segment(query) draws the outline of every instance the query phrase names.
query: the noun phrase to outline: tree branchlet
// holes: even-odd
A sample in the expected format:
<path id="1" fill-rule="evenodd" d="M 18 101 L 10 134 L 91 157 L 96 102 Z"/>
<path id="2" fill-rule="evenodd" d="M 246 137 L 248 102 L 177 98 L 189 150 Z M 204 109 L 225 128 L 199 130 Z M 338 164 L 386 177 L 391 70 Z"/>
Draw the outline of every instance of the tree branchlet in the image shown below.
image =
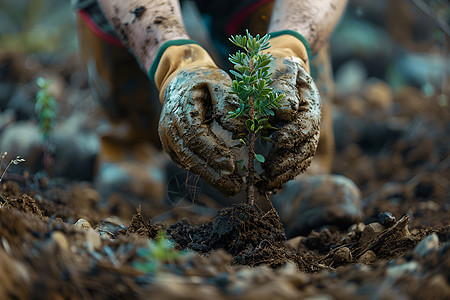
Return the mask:
<path id="1" fill-rule="evenodd" d="M 240 143 L 234 147 L 240 147 L 245 146 L 248 154 L 248 167 L 241 160 L 242 168 L 247 174 L 247 202 L 252 205 L 254 204 L 255 194 L 255 186 L 258 180 L 261 180 L 255 169 L 255 162 L 261 163 L 265 163 L 265 157 L 261 154 L 255 153 L 255 141 L 260 138 L 270 142 L 274 142 L 270 139 L 270 135 L 276 128 L 269 123 L 269 118 L 274 116 L 274 109 L 280 107 L 280 101 L 284 98 L 284 94 L 278 95 L 273 92 L 270 86 L 272 82 L 270 70 L 270 64 L 273 59 L 272 55 L 267 53 L 262 53 L 262 51 L 270 48 L 270 35 L 258 36 L 254 37 L 247 31 L 245 36 L 238 35 L 234 36 L 229 39 L 233 44 L 243 49 L 229 56 L 229 60 L 233 63 L 235 69 L 229 71 L 235 78 L 232 83 L 231 93 L 238 96 L 240 103 L 240 107 L 233 111 L 229 111 L 229 119 L 233 118 L 244 117 L 247 131 L 237 134 L 236 137 Z"/>

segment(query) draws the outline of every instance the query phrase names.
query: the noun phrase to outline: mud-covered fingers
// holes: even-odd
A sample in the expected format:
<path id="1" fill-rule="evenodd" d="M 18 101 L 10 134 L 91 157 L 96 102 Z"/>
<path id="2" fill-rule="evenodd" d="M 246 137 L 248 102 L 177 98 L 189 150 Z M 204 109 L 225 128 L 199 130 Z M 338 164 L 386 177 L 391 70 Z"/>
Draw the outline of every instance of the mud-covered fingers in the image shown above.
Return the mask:
<path id="1" fill-rule="evenodd" d="M 305 171 L 310 164 L 315 152 L 317 144 L 316 140 L 318 140 L 318 135 L 304 143 L 300 143 L 288 150 L 286 149 L 277 149 L 269 154 L 263 166 L 264 170 L 262 177 L 265 179 L 262 181 L 264 189 L 269 190 L 277 189 L 287 182 L 295 178 L 299 174 Z"/>
<path id="2" fill-rule="evenodd" d="M 308 98 L 303 98 L 299 111 L 297 111 L 292 121 L 279 128 L 276 135 L 277 146 L 281 148 L 289 148 L 302 141 L 306 141 L 319 132 L 320 128 L 321 112 L 319 100 Z"/>
<path id="3" fill-rule="evenodd" d="M 206 89 L 198 88 L 183 91 L 180 95 L 183 95 L 178 103 L 168 103 L 164 107 L 160 121 L 160 133 L 163 146 L 173 160 L 186 169 L 198 174 L 205 180 L 226 195 L 230 196 L 239 192 L 242 179 L 238 176 L 236 168 L 236 161 L 234 155 L 228 147 L 216 137 L 210 129 L 209 125 L 205 123 L 205 119 L 208 115 L 208 107 L 203 105 L 209 96 Z"/>
<path id="4" fill-rule="evenodd" d="M 277 122 L 288 122 L 293 120 L 299 107 L 299 99 L 297 90 L 296 85 L 296 70 L 289 61 L 286 66 L 284 63 L 279 62 L 273 65 L 278 69 L 273 70 L 272 77 L 273 82 L 271 86 L 273 92 L 278 95 L 284 95 L 280 103 L 280 107 L 275 110 L 275 118 Z M 278 61 L 282 61 L 282 59 L 277 59 Z"/>
<path id="5" fill-rule="evenodd" d="M 209 90 L 211 97 L 211 101 L 216 119 L 223 128 L 233 133 L 239 133 L 246 130 L 245 123 L 245 118 L 242 116 L 235 118 L 229 118 L 231 112 L 236 111 L 240 106 L 240 102 L 238 96 L 232 93 L 231 84 L 232 86 L 232 81 L 228 74 L 222 70 L 217 70 L 215 76 L 214 80 L 209 83 Z"/>

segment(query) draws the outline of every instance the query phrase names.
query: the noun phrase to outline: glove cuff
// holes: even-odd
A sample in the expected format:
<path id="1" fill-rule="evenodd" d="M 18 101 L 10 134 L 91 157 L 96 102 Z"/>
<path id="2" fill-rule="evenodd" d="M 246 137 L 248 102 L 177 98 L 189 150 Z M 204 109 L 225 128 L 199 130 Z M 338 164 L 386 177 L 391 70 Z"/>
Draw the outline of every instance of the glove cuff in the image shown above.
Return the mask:
<path id="1" fill-rule="evenodd" d="M 158 67 L 163 56 L 165 51 L 170 47 L 173 46 L 179 46 L 191 44 L 195 44 L 200 45 L 199 43 L 193 40 L 187 39 L 177 39 L 179 40 L 174 40 L 168 41 L 162 44 L 157 51 L 156 55 L 150 67 L 148 74 L 149 79 L 156 85 L 155 80 L 155 75 L 157 71 Z"/>
<path id="2" fill-rule="evenodd" d="M 205 49 L 197 42 L 190 40 L 173 40 L 165 43 L 160 47 L 150 68 L 148 76 L 155 85 L 159 92 L 161 103 L 164 95 L 164 92 L 170 81 L 177 73 L 183 69 L 195 66 L 209 67 L 218 68 Z"/>
<path id="3" fill-rule="evenodd" d="M 310 46 L 308 42 L 304 36 L 297 32 L 292 30 L 280 30 L 282 31 L 278 31 L 270 33 L 269 34 L 271 37 L 271 39 L 274 38 L 284 35 L 290 35 L 296 38 L 300 41 L 301 41 L 306 50 L 307 54 L 308 62 L 312 61 L 311 60 L 311 53 Z"/>
<path id="4" fill-rule="evenodd" d="M 296 57 L 301 59 L 303 65 L 309 74 L 309 70 L 310 60 L 311 56 L 309 43 L 307 41 L 302 35 L 297 32 L 289 30 L 276 31 L 278 32 L 269 33 L 270 37 L 271 49 L 267 50 L 275 55 L 282 56 L 291 56 Z"/>

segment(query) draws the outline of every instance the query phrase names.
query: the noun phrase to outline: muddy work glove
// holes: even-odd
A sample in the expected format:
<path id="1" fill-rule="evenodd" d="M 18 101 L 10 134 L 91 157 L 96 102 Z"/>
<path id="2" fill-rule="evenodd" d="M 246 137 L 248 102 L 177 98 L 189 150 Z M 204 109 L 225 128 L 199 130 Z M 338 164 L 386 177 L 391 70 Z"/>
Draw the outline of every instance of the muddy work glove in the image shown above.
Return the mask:
<path id="1" fill-rule="evenodd" d="M 235 156 L 226 144 L 217 137 L 211 130 L 211 124 L 217 113 L 217 109 L 233 109 L 224 107 L 228 105 L 239 105 L 238 99 L 229 93 L 231 84 L 231 79 L 227 73 L 218 68 L 206 51 L 199 45 L 189 40 L 176 40 L 165 43 L 161 46 L 149 72 L 149 77 L 153 80 L 159 92 L 162 109 L 159 124 L 159 135 L 163 147 L 173 160 L 184 168 L 199 175 L 207 182 L 227 196 L 232 196 L 238 193 L 241 187 L 242 180 L 237 171 Z M 227 122 L 226 118 L 219 119 L 218 123 Z"/>
<path id="2" fill-rule="evenodd" d="M 280 107 L 274 110 L 276 116 L 269 122 L 278 129 L 275 133 L 273 147 L 262 166 L 264 171 L 262 175 L 261 187 L 267 190 L 279 188 L 285 183 L 304 171 L 310 164 L 317 147 L 319 139 L 319 129 L 321 117 L 321 107 L 319 93 L 315 84 L 309 73 L 309 45 L 303 36 L 293 31 L 282 31 L 271 34 L 270 47 L 266 52 L 272 53 L 274 59 L 271 64 L 271 69 L 273 82 L 271 86 L 275 94 L 285 94 Z"/>

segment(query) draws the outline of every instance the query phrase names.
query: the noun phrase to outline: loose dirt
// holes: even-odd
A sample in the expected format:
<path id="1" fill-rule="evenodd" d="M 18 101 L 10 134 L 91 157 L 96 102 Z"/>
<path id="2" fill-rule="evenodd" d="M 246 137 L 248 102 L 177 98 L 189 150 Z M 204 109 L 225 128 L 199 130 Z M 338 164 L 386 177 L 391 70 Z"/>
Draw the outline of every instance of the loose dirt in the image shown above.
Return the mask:
<path id="1" fill-rule="evenodd" d="M 141 298 L 172 299 L 297 299 L 305 298 L 348 299 L 450 299 L 449 192 L 449 111 L 434 98 L 426 97 L 415 88 L 407 88 L 396 93 L 390 110 L 379 111 L 368 106 L 363 108 L 371 113 L 351 115 L 347 99 L 335 99 L 335 130 L 337 151 L 332 173 L 345 175 L 356 183 L 362 192 L 363 221 L 345 228 L 327 226 L 315 229 L 305 235 L 286 240 L 282 227 L 274 211 L 266 212 L 241 204 L 222 209 L 212 216 L 201 215 L 187 208 L 177 207 L 173 208 L 143 200 L 128 201 L 120 196 L 111 197 L 107 206 L 101 201 L 99 193 L 89 184 L 25 173 L 8 173 L 0 187 L 0 299 L 117 299 Z M 142 252 L 162 231 L 173 240 L 175 249 L 183 250 L 178 257 L 160 263 L 154 271 L 144 272 L 136 266 L 147 261 Z"/>

